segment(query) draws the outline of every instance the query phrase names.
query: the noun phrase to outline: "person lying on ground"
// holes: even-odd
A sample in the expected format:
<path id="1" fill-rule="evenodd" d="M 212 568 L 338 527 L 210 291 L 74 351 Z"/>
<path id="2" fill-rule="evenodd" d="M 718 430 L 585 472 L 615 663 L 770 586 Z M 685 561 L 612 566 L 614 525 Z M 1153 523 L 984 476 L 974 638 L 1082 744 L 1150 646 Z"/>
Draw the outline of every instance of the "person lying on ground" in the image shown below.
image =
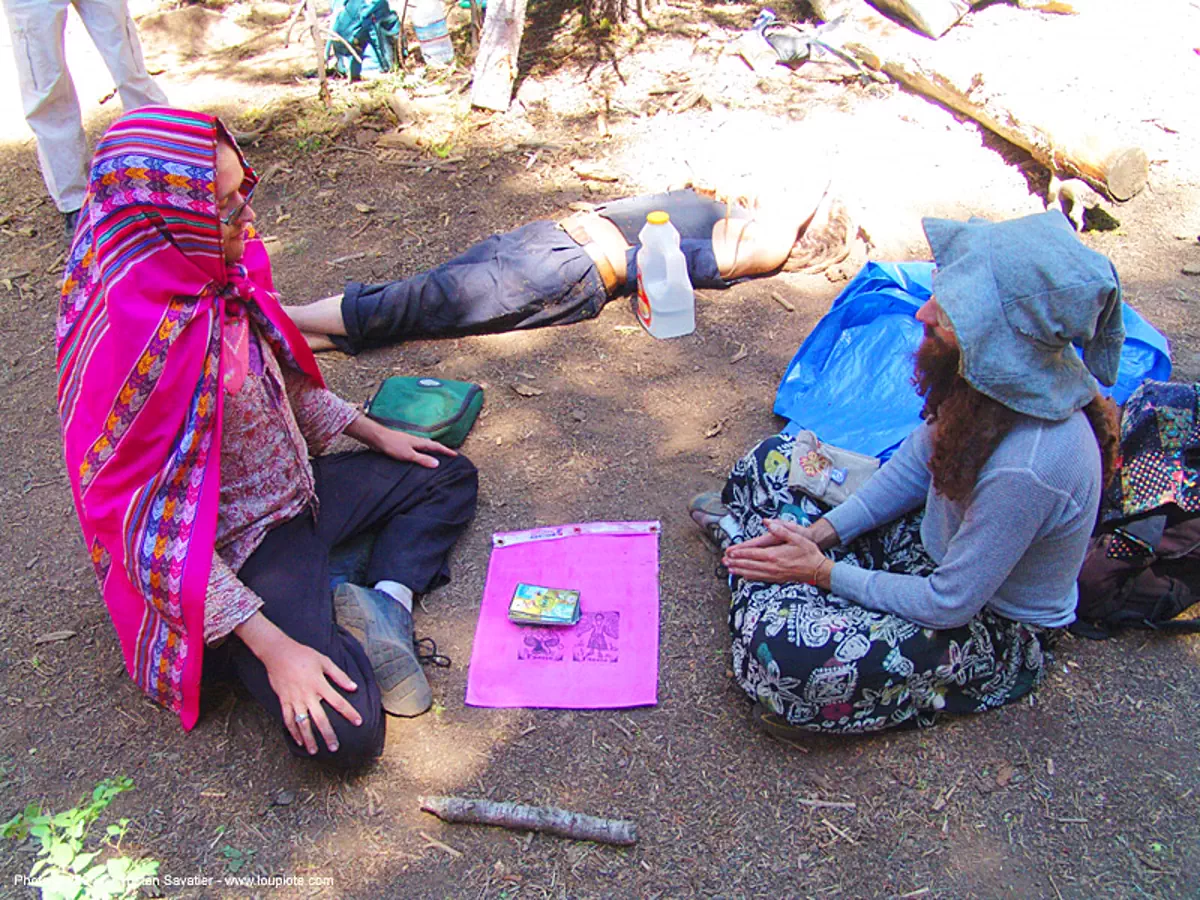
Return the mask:
<path id="1" fill-rule="evenodd" d="M 650 211 L 664 210 L 678 231 L 692 284 L 698 288 L 722 288 L 739 279 L 785 269 L 815 271 L 846 254 L 849 240 L 855 238 L 846 209 L 830 195 L 825 185 L 783 191 L 771 201 L 723 202 L 689 189 L 608 202 L 559 222 L 542 220 L 487 238 L 450 261 L 410 278 L 379 284 L 348 283 L 345 292 L 305 306 L 284 308 L 315 350 L 339 349 L 351 354 L 412 339 L 500 332 L 577 322 L 597 315 L 609 299 L 636 292 L 638 235 Z"/>
<path id="2" fill-rule="evenodd" d="M 828 512 L 788 486 L 795 440 L 782 434 L 763 441 L 735 465 L 721 496 L 703 494 L 692 501 L 692 517 L 722 544 L 733 593 L 729 617 L 736 680 L 755 702 L 755 720 L 774 733 L 790 737 L 805 731 L 851 733 L 933 724 L 940 713 L 977 712 L 1013 702 L 1032 691 L 1043 676 L 1046 650 L 1075 616 L 1078 576 L 1105 483 L 1113 468 L 1119 436 L 1115 406 L 1099 394 L 1097 382 L 1114 384 L 1124 337 L 1119 281 L 1109 259 L 1083 246 L 1062 214 L 1051 212 L 999 223 L 926 219 L 923 225 L 936 262 L 932 297 L 916 313 L 926 332 L 916 355 L 914 383 L 924 399 L 923 422 L 855 494 Z M 1071 344 L 1084 347 L 1082 362 Z"/>
<path id="3" fill-rule="evenodd" d="M 382 752 L 387 712 L 414 716 L 431 706 L 431 695 L 413 646 L 411 598 L 448 581 L 447 553 L 474 514 L 478 476 L 470 461 L 435 442 L 384 429 L 326 389 L 311 352 L 278 303 L 265 250 L 252 231 L 254 175 L 222 123 L 203 113 L 149 106 L 117 120 L 98 145 L 78 230 L 68 258 L 57 329 L 58 399 L 67 468 L 84 537 L 132 677 L 150 697 L 178 713 L 187 730 L 198 721 L 202 677 L 235 676 L 281 726 L 290 751 L 342 766 L 359 766 Z M 377 535 L 363 584 L 330 588 L 330 548 L 367 530 Z M 371 450 L 320 456 L 340 433 L 357 439 Z"/>

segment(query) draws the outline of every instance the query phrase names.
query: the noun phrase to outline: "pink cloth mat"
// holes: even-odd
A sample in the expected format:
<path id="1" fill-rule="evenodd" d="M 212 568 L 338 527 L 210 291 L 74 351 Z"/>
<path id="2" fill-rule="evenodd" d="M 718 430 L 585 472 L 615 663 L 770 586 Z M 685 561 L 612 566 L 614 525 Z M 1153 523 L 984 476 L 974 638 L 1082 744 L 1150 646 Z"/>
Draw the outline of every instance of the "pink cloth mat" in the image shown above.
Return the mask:
<path id="1" fill-rule="evenodd" d="M 466 704 L 479 707 L 614 708 L 654 705 L 657 701 L 659 605 L 658 580 L 658 522 L 601 522 L 557 526 L 493 534 L 493 545 L 467 680 Z M 518 625 L 507 620 L 509 604 L 518 583 L 580 591 L 580 622 L 568 627 Z"/>

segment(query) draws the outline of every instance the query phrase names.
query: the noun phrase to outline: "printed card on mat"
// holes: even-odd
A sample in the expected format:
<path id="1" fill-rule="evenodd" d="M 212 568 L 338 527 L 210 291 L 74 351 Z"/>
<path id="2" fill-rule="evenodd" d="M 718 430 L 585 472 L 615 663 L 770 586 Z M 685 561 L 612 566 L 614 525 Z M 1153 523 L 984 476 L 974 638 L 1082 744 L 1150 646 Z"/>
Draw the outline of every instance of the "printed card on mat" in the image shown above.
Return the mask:
<path id="1" fill-rule="evenodd" d="M 508 616 L 511 621 L 521 624 L 567 626 L 576 624 L 579 619 L 579 591 L 575 590 L 556 589 L 535 585 L 520 583 L 515 588 L 509 607 Z"/>
<path id="2" fill-rule="evenodd" d="M 468 676 L 466 703 L 483 707 L 588 708 L 623 708 L 657 703 L 659 602 L 658 581 L 658 522 L 597 522 L 566 525 L 495 534 Z M 530 606 L 541 614 L 552 609 L 578 617 L 574 624 L 536 624 L 529 621 L 512 621 L 511 610 Z"/>

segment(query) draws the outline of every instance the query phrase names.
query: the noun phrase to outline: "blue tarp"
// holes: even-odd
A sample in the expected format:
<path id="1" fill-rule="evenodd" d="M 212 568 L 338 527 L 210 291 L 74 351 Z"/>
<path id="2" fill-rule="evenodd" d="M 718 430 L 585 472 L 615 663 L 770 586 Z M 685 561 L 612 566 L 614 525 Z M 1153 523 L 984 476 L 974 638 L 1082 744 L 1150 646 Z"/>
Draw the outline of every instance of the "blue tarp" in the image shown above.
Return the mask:
<path id="1" fill-rule="evenodd" d="M 912 385 L 913 355 L 923 336 L 923 326 L 914 319 L 916 311 L 931 295 L 933 263 L 867 263 L 837 298 L 794 357 L 781 382 L 774 405 L 775 413 L 790 420 L 785 431 L 813 430 L 824 442 L 885 459 L 919 423 L 923 402 Z M 1171 369 L 1167 340 L 1128 305 L 1122 306 L 1126 332 L 1117 384 L 1108 392 L 1121 405 L 1144 379 L 1169 380 Z"/>

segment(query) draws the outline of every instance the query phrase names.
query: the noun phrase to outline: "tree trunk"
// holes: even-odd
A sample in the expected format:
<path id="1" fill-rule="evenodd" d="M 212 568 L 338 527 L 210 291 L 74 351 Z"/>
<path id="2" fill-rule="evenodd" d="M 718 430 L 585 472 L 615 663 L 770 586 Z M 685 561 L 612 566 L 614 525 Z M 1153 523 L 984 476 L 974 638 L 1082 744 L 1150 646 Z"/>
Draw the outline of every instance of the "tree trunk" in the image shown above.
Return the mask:
<path id="1" fill-rule="evenodd" d="M 525 23 L 526 0 L 490 0 L 486 12 L 481 43 L 474 67 L 471 101 L 473 106 L 499 111 L 507 111 L 511 100 L 513 85 L 518 71 L 519 51 Z"/>

